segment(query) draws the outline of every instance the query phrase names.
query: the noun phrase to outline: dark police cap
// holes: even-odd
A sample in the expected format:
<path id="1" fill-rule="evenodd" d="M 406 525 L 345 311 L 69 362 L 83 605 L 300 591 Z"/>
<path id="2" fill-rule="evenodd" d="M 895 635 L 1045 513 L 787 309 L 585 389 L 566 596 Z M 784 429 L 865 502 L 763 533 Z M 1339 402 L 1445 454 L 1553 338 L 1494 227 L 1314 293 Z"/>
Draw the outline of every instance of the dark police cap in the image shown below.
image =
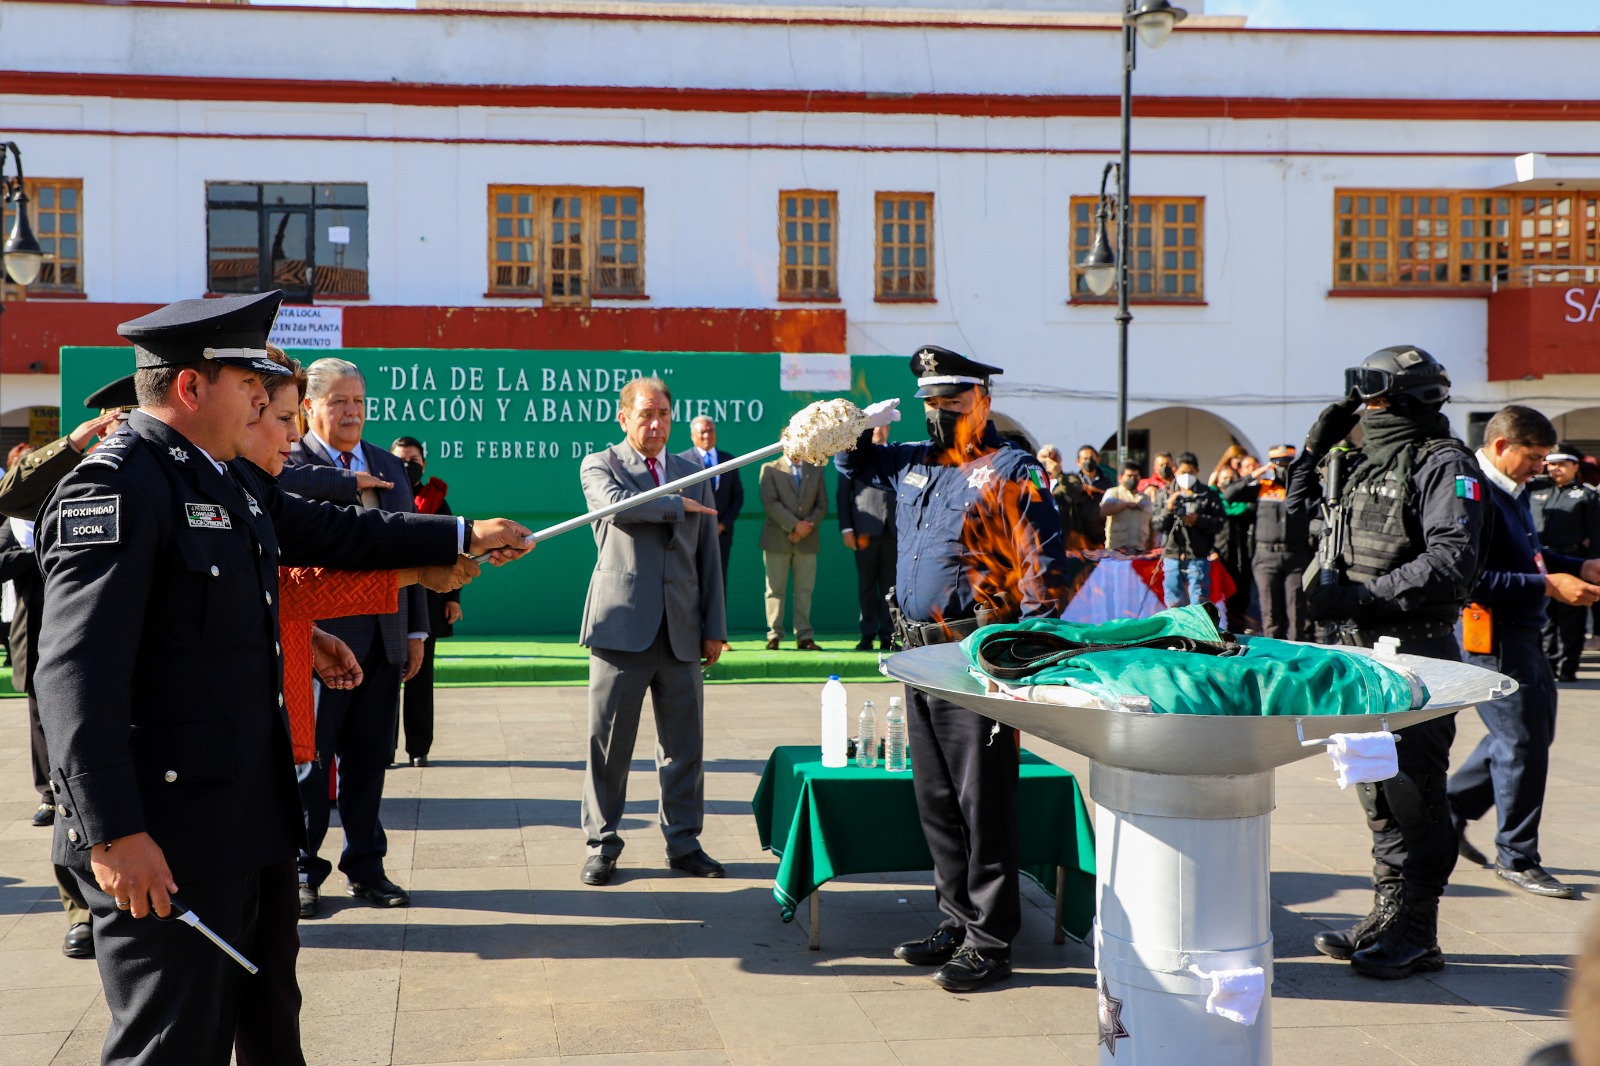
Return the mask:
<path id="1" fill-rule="evenodd" d="M 1003 373 L 1001 369 L 978 362 L 948 349 L 934 345 L 924 345 L 911 357 L 910 365 L 919 387 L 915 395 L 919 398 L 957 395 L 977 385 L 989 386 L 991 376 Z"/>
<path id="2" fill-rule="evenodd" d="M 126 407 L 133 407 L 138 405 L 134 382 L 134 375 L 130 374 L 115 380 L 95 391 L 85 398 L 84 406 L 93 410 L 101 410 Z"/>
<path id="3" fill-rule="evenodd" d="M 290 370 L 268 357 L 265 346 L 284 294 L 279 290 L 264 293 L 218 298 L 179 301 L 118 326 L 118 334 L 135 344 L 137 367 L 141 369 L 182 366 L 208 360 L 264 374 L 287 375 Z"/>

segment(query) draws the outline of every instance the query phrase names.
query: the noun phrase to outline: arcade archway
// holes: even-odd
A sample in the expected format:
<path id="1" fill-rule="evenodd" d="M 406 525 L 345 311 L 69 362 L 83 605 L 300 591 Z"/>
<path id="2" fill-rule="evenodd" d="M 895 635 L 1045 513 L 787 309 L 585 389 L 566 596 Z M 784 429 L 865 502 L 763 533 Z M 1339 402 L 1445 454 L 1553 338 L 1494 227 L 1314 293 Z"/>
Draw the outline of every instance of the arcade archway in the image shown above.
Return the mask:
<path id="1" fill-rule="evenodd" d="M 1129 421 L 1129 457 L 1138 463 L 1146 474 L 1151 473 L 1151 457 L 1164 452 L 1176 455 L 1185 451 L 1193 451 L 1199 460 L 1202 473 L 1208 473 L 1230 445 L 1237 443 L 1252 454 L 1259 455 L 1257 447 L 1233 424 L 1209 411 L 1193 407 L 1173 406 L 1146 412 Z M 1113 432 L 1102 448 L 1102 457 L 1108 464 L 1115 461 L 1117 439 Z"/>

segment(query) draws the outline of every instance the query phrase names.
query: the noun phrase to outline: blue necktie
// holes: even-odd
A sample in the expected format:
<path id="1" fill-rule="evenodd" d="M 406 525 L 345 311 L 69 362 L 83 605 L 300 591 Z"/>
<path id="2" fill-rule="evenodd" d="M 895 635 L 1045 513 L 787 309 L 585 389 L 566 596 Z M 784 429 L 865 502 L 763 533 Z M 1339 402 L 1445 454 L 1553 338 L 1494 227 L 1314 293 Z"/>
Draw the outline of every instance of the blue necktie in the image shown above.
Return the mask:
<path id="1" fill-rule="evenodd" d="M 714 452 L 710 451 L 705 451 L 703 458 L 703 467 L 710 468 L 715 465 L 715 459 Z M 711 478 L 714 490 L 720 487 L 720 474 Z"/>

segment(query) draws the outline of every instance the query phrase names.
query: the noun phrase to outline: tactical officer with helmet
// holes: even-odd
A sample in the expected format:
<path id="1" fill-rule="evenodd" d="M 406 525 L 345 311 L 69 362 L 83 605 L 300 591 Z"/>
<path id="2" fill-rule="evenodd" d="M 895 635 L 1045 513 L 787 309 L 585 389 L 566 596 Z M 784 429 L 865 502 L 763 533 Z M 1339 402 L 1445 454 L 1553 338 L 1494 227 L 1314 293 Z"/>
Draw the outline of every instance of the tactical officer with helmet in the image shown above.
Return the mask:
<path id="1" fill-rule="evenodd" d="M 1002 441 L 989 418 L 990 378 L 1002 371 L 931 344 L 911 358 L 931 440 L 922 443 L 874 444 L 869 433 L 834 459 L 841 474 L 893 486 L 898 540 L 894 616 L 899 643 L 909 647 L 958 641 L 984 624 L 1060 614 L 1068 588 L 1060 522 L 1035 457 Z M 1010 945 L 1021 924 L 1016 825 L 1018 735 L 1014 729 L 908 686 L 906 698 L 913 783 L 924 832 L 933 858 L 937 899 L 945 919 L 929 937 L 899 945 L 895 956 L 914 965 L 939 966 L 933 981 L 949 991 L 971 991 L 1010 974 Z"/>
<path id="2" fill-rule="evenodd" d="M 1458 661 L 1462 654 L 1454 631 L 1476 575 L 1484 512 L 1481 472 L 1472 453 L 1453 434 L 1441 410 L 1451 386 L 1445 368 L 1419 347 L 1404 345 L 1382 349 L 1346 373 L 1346 396 L 1320 413 L 1291 469 L 1288 510 L 1308 516 L 1322 510 L 1325 527 L 1317 561 L 1307 575 L 1310 617 L 1333 623 L 1341 643 L 1370 648 L 1383 636 L 1398 639 L 1400 652 Z M 1455 717 L 1449 715 L 1398 731 L 1398 776 L 1388 781 L 1357 786 L 1373 837 L 1375 895 L 1371 913 L 1350 928 L 1317 934 L 1316 949 L 1370 976 L 1392 979 L 1443 969 L 1444 960 L 1437 943 L 1438 904 L 1456 860 L 1457 843 L 1445 791 Z M 1359 422 L 1365 434 L 1360 448 L 1334 451 Z M 1335 488 L 1324 506 L 1324 477 Z"/>

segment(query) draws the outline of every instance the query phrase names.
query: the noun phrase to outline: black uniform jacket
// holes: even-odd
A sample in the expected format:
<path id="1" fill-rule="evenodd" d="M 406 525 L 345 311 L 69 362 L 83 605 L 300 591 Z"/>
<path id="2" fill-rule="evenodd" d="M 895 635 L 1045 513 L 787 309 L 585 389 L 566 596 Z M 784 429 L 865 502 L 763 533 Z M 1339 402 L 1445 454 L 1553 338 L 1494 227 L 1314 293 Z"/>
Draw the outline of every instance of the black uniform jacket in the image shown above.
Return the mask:
<path id="1" fill-rule="evenodd" d="M 282 693 L 282 661 L 278 638 L 278 566 L 291 564 L 367 569 L 450 563 L 458 551 L 456 519 L 341 508 L 288 496 L 260 469 L 236 459 L 225 478 L 198 447 L 157 419 L 138 413 L 65 478 L 41 508 L 35 539 L 45 580 L 44 624 L 34 678 L 59 806 L 53 848 L 55 863 L 86 869 L 91 845 L 144 830 L 161 846 L 178 884 L 245 872 L 294 856 L 303 832 Z"/>

